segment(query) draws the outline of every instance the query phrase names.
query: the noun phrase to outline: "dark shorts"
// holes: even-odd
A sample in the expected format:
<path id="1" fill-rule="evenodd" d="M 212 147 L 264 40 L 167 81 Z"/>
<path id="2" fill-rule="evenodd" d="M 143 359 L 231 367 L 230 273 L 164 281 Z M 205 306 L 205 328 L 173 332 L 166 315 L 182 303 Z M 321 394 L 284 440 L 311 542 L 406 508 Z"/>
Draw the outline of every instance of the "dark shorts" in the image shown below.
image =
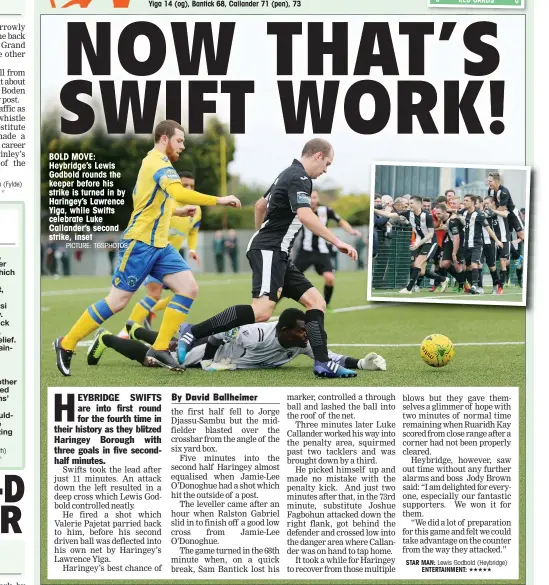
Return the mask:
<path id="1" fill-rule="evenodd" d="M 252 298 L 259 298 L 267 295 L 272 302 L 277 302 L 280 298 L 285 297 L 298 301 L 306 291 L 314 287 L 309 281 L 295 266 L 286 253 L 280 251 L 264 250 L 248 250 L 247 255 L 252 272 Z"/>
<path id="2" fill-rule="evenodd" d="M 507 259 L 508 261 L 510 254 L 510 242 L 503 242 L 503 248 L 499 248 L 499 246 L 496 250 L 496 257 L 498 260 L 501 259 Z"/>
<path id="3" fill-rule="evenodd" d="M 435 258 L 438 250 L 438 246 L 437 242 L 428 243 L 424 244 L 419 248 L 414 251 L 413 250 L 412 259 L 413 260 L 420 256 L 426 256 L 426 260 L 425 258 L 424 261 L 429 261 Z"/>
<path id="4" fill-rule="evenodd" d="M 326 272 L 333 272 L 333 267 L 330 255 L 329 253 L 311 252 L 301 250 L 297 255 L 294 262 L 295 265 L 299 271 L 304 272 L 311 266 L 314 266 L 317 274 L 321 275 Z"/>
<path id="5" fill-rule="evenodd" d="M 480 264 L 482 254 L 483 250 L 483 245 L 479 245 L 472 248 L 464 248 L 464 259 L 466 266 L 470 266 L 472 264 Z"/>
<path id="6" fill-rule="evenodd" d="M 452 241 L 446 242 L 442 251 L 441 258 L 442 261 L 453 261 L 453 253 L 454 245 Z M 456 256 L 458 264 L 463 262 L 463 247 L 459 246 Z"/>
<path id="7" fill-rule="evenodd" d="M 519 211 L 516 209 L 509 212 L 508 216 L 508 220 L 509 228 L 512 232 L 513 228 L 517 234 L 520 232 L 524 231 L 524 226 L 522 220 L 519 215 Z"/>
<path id="8" fill-rule="evenodd" d="M 483 252 L 484 260 L 487 266 L 491 268 L 495 266 L 496 260 L 496 250 L 497 248 L 495 242 L 491 242 L 489 243 L 485 243 L 483 247 Z"/>

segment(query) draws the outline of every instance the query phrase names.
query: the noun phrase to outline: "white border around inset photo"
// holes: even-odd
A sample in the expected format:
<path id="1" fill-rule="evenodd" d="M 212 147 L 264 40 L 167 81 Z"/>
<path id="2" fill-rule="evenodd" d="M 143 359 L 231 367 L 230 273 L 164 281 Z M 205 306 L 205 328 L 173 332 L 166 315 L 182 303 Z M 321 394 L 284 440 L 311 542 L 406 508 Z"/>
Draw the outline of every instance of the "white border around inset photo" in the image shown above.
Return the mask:
<path id="1" fill-rule="evenodd" d="M 464 305 L 525 307 L 527 299 L 528 267 L 528 244 L 530 237 L 530 200 L 531 166 L 521 166 L 489 164 L 458 164 L 388 161 L 372 162 L 371 172 L 369 230 L 367 296 L 367 301 L 415 303 L 430 304 L 451 304 Z M 372 292 L 373 240 L 374 222 L 373 218 L 377 166 L 430 167 L 452 169 L 462 168 L 477 169 L 492 169 L 504 172 L 508 170 L 525 171 L 525 213 L 527 225 L 524 246 L 524 266 L 523 287 L 517 295 L 521 299 L 516 301 L 503 301 L 496 297 L 492 300 L 477 300 L 477 295 L 453 295 L 449 293 L 445 294 L 445 298 L 413 297 L 414 296 L 404 298 L 396 291 L 390 291 L 386 293 Z"/>

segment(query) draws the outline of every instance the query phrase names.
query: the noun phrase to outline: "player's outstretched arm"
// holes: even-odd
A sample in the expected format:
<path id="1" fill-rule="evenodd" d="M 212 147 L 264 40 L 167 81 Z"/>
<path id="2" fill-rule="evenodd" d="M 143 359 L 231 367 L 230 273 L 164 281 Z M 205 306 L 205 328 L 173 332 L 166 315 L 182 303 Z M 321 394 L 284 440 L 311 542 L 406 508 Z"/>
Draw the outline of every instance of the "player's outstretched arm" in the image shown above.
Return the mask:
<path id="1" fill-rule="evenodd" d="M 361 232 L 350 225 L 349 222 L 343 219 L 340 219 L 338 223 L 339 226 L 343 228 L 345 232 L 355 236 L 360 236 Z"/>
<path id="2" fill-rule="evenodd" d="M 374 209 L 374 214 L 377 215 L 391 219 L 399 219 L 400 217 L 399 213 L 385 211 L 385 210 Z"/>
<path id="3" fill-rule="evenodd" d="M 353 247 L 339 239 L 332 231 L 322 224 L 320 220 L 312 210 L 310 207 L 302 207 L 297 209 L 297 215 L 302 224 L 312 232 L 335 246 L 340 252 L 347 255 L 352 259 L 356 261 L 358 257 L 357 251 Z"/>
<path id="4" fill-rule="evenodd" d="M 412 244 L 410 245 L 410 249 L 413 250 L 420 248 L 421 246 L 429 241 L 433 238 L 435 232 L 434 228 L 429 228 L 427 234 L 423 239 L 417 240 Z"/>
<path id="5" fill-rule="evenodd" d="M 169 196 L 178 202 L 185 205 L 210 206 L 223 206 L 240 207 L 241 204 L 239 199 L 232 195 L 221 197 L 206 195 L 196 191 L 184 188 L 180 182 L 171 182 L 165 189 Z"/>
<path id="6" fill-rule="evenodd" d="M 506 218 L 509 214 L 509 211 L 505 208 L 500 208 L 496 209 L 493 209 L 491 210 L 493 214 Z"/>

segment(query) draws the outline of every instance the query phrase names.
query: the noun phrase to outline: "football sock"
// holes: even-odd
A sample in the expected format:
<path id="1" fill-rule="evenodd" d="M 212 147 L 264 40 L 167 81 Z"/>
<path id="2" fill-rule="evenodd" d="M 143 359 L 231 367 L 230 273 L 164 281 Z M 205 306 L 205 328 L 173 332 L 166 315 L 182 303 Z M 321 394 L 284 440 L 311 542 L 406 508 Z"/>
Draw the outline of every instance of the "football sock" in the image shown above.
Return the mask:
<path id="1" fill-rule="evenodd" d="M 426 277 L 432 279 L 437 283 L 441 283 L 445 281 L 445 276 L 443 276 L 437 273 L 431 271 L 427 271 L 425 274 Z"/>
<path id="2" fill-rule="evenodd" d="M 455 280 L 459 282 L 459 279 L 458 274 L 453 265 L 451 265 L 447 270 L 448 274 L 450 274 Z"/>
<path id="3" fill-rule="evenodd" d="M 255 323 L 255 314 L 251 305 L 236 305 L 227 309 L 207 320 L 192 327 L 191 332 L 196 339 L 227 331 L 233 328 L 249 324 Z"/>
<path id="4" fill-rule="evenodd" d="M 98 328 L 105 321 L 114 314 L 107 303 L 104 299 L 89 306 L 71 329 L 68 334 L 64 336 L 61 342 L 61 346 L 67 350 L 73 351 L 79 341 L 87 336 Z"/>
<path id="5" fill-rule="evenodd" d="M 135 338 L 148 344 L 153 345 L 156 340 L 158 333 L 155 331 L 146 329 L 143 327 L 137 327 L 134 333 Z"/>
<path id="6" fill-rule="evenodd" d="M 420 268 L 414 268 L 409 282 L 407 286 L 406 285 L 407 290 L 411 291 L 415 285 L 420 273 Z"/>
<path id="7" fill-rule="evenodd" d="M 344 363 L 344 367 L 347 368 L 354 369 L 358 368 L 359 359 L 354 358 L 350 357 L 345 357 Z"/>
<path id="8" fill-rule="evenodd" d="M 483 286 L 483 271 L 482 269 L 478 269 L 478 284 L 479 288 L 482 288 Z"/>
<path id="9" fill-rule="evenodd" d="M 315 309 L 306 311 L 306 327 L 307 333 L 313 354 L 316 361 L 325 363 L 329 361 L 329 358 L 327 344 L 327 335 L 324 328 L 324 314 L 321 310 Z"/>
<path id="10" fill-rule="evenodd" d="M 439 274 L 445 279 L 447 276 L 448 270 L 445 268 L 438 268 L 440 269 L 436 272 Z"/>
<path id="11" fill-rule="evenodd" d="M 193 303 L 194 299 L 179 294 L 175 294 L 167 306 L 157 337 L 152 347 L 155 350 L 167 350 L 171 340 L 179 328 L 185 321 Z"/>
<path id="12" fill-rule="evenodd" d="M 331 299 L 333 294 L 334 287 L 332 286 L 325 285 L 324 288 L 324 296 L 326 304 L 327 305 L 329 305 Z"/>
<path id="13" fill-rule="evenodd" d="M 156 304 L 156 299 L 150 296 L 146 296 L 137 303 L 134 307 L 129 317 L 129 319 L 141 324 L 145 319 Z"/>
<path id="14" fill-rule="evenodd" d="M 471 284 L 473 285 L 477 285 L 478 284 L 479 276 L 479 269 L 477 268 L 473 268 L 471 272 L 472 278 Z"/>
<path id="15" fill-rule="evenodd" d="M 521 267 L 516 269 L 516 273 L 519 284 L 521 284 L 522 286 L 523 272 L 523 268 Z"/>
<path id="16" fill-rule="evenodd" d="M 124 339 L 112 334 L 104 334 L 102 337 L 102 341 L 106 346 L 111 348 L 128 358 L 139 362 L 139 363 L 143 364 L 148 348 L 143 344 L 137 341 Z"/>
<path id="17" fill-rule="evenodd" d="M 490 272 L 492 278 L 493 284 L 493 286 L 499 285 L 500 283 L 499 275 L 497 269 L 494 269 L 496 270 Z"/>
<path id="18" fill-rule="evenodd" d="M 473 283 L 472 278 L 472 273 L 471 269 L 466 269 L 465 272 L 465 278 L 470 285 L 474 284 Z"/>
<path id="19" fill-rule="evenodd" d="M 217 351 L 218 350 L 220 346 L 219 345 L 215 345 L 208 342 L 206 345 L 205 351 L 202 360 L 213 360 Z"/>
<path id="20" fill-rule="evenodd" d="M 507 280 L 507 270 L 502 270 L 504 269 L 500 270 L 500 282 L 502 286 L 506 284 Z"/>
<path id="21" fill-rule="evenodd" d="M 166 308 L 173 297 L 173 295 L 170 295 L 166 297 L 161 299 L 156 303 L 152 309 L 152 313 L 156 313 Z"/>

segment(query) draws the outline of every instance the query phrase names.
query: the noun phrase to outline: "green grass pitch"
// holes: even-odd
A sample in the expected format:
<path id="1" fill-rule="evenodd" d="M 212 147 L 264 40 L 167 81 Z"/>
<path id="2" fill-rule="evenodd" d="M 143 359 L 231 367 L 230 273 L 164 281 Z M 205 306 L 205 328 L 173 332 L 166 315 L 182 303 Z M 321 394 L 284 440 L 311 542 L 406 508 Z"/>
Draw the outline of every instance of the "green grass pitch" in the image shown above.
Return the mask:
<path id="1" fill-rule="evenodd" d="M 337 273 L 332 307 L 335 311 L 325 315 L 329 346 L 336 352 L 358 357 L 374 350 L 387 359 L 387 372 L 360 372 L 355 379 L 335 380 L 319 380 L 312 375 L 312 361 L 302 356 L 280 369 L 210 373 L 192 369 L 179 374 L 163 369 L 144 368 L 108 349 L 97 367 L 86 366 L 86 347 L 78 347 L 72 363 L 72 377 L 64 378 L 57 370 L 51 344 L 54 338 L 67 332 L 86 307 L 104 296 L 110 287 L 109 277 L 69 277 L 56 280 L 46 277 L 42 279 L 41 314 L 42 387 L 55 386 L 197 387 L 206 386 L 510 386 L 525 387 L 525 309 L 516 307 L 375 303 L 366 302 L 366 274 L 362 272 Z M 251 274 L 198 275 L 200 294 L 192 309 L 190 322 L 198 322 L 233 304 L 247 303 L 250 299 Z M 454 360 L 445 368 L 430 368 L 419 357 L 419 343 L 431 333 L 443 333 L 456 344 Z M 108 321 L 105 326 L 114 334 L 121 329 L 131 310 L 132 302 L 125 310 Z M 322 280 L 314 274 L 308 273 L 314 284 L 322 291 Z M 277 308 L 277 313 L 295 303 L 284 299 Z M 144 294 L 137 291 L 135 302 Z"/>

